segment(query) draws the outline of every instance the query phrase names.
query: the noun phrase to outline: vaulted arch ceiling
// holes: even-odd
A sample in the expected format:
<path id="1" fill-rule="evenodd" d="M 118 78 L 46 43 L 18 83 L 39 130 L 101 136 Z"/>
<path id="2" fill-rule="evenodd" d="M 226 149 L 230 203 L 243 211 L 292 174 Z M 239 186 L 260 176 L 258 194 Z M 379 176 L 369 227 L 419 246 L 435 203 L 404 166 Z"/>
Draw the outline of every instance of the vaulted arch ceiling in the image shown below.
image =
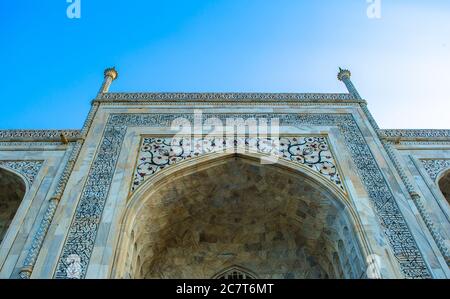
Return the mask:
<path id="1" fill-rule="evenodd" d="M 236 157 L 225 159 L 205 169 L 184 174 L 177 174 L 177 178 L 157 189 L 142 205 L 135 215 L 132 231 L 132 245 L 126 248 L 128 277 L 147 278 L 210 278 L 222 269 L 239 264 L 255 273 L 261 278 L 305 278 L 360 277 L 363 272 L 362 256 L 344 205 L 325 188 L 303 175 L 274 166 L 263 166 L 257 162 Z"/>

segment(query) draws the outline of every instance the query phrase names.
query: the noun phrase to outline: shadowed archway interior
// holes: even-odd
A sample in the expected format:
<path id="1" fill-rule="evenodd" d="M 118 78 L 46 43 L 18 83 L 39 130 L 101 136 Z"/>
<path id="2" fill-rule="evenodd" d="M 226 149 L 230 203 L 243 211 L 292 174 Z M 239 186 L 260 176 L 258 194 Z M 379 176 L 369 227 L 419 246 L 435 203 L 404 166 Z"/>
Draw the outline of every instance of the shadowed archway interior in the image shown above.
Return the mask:
<path id="1" fill-rule="evenodd" d="M 26 190 L 26 186 L 22 179 L 17 175 L 7 170 L 0 168 L 0 242 L 2 241 L 17 211 L 24 196 Z"/>
<path id="2" fill-rule="evenodd" d="M 238 157 L 231 157 L 205 168 L 179 176 L 170 182 L 161 186 L 147 198 L 143 198 L 143 203 L 134 215 L 128 244 L 122 254 L 125 260 L 122 278 L 211 278 L 235 265 L 247 269 L 260 278 L 364 278 L 365 268 L 364 260 L 346 208 L 329 190 L 302 174 L 273 165 L 262 165 L 258 162 Z"/>
<path id="3" fill-rule="evenodd" d="M 449 204 L 450 204 L 450 170 L 449 170 L 440 178 L 439 183 L 439 187 L 444 196 Z"/>

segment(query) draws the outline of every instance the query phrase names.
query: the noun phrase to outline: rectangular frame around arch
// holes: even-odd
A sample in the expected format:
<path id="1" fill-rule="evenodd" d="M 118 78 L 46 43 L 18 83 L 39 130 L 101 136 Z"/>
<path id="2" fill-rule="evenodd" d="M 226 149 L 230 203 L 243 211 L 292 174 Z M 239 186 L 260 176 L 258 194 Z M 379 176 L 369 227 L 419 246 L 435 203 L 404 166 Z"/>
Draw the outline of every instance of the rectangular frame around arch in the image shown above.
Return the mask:
<path id="1" fill-rule="evenodd" d="M 357 167 L 357 172 L 366 189 L 384 228 L 384 232 L 388 240 L 403 273 L 408 278 L 431 278 L 431 274 L 394 197 L 353 115 L 347 114 L 304 113 L 300 114 L 278 113 L 260 113 L 256 114 L 242 113 L 205 113 L 204 116 L 215 117 L 223 120 L 227 117 L 250 117 L 279 118 L 281 125 L 337 126 L 343 136 L 354 163 Z M 90 258 L 93 250 L 102 215 L 124 138 L 128 127 L 168 127 L 176 117 L 182 116 L 192 121 L 193 114 L 153 114 L 126 113 L 109 115 L 106 126 L 80 198 L 61 253 L 54 276 L 58 278 L 66 278 L 66 270 L 68 266 L 65 258 L 71 254 L 78 254 L 81 258 L 81 277 L 85 277 Z"/>

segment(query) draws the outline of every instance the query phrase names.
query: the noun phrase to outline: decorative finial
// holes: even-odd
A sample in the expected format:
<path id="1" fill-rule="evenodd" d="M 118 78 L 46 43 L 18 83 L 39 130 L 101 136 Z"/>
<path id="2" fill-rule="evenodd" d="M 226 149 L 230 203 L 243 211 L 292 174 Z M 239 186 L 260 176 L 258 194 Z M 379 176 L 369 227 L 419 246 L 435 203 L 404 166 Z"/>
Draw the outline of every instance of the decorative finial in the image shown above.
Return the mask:
<path id="1" fill-rule="evenodd" d="M 118 73 L 115 68 L 116 67 L 111 67 L 113 68 L 109 68 L 105 69 L 104 74 L 105 77 L 109 76 L 110 77 L 111 77 L 113 81 L 118 77 Z"/>
<path id="2" fill-rule="evenodd" d="M 105 69 L 104 74 L 104 80 L 102 85 L 98 93 L 98 97 L 99 96 L 108 92 L 112 82 L 118 77 L 118 73 L 115 68 L 116 67 L 111 67 L 113 68 L 109 68 Z"/>
<path id="3" fill-rule="evenodd" d="M 337 76 L 337 78 L 341 81 L 342 81 L 347 78 L 350 78 L 351 77 L 351 73 L 350 71 L 346 69 L 341 69 L 343 68 L 339 67 L 339 72 Z"/>
<path id="4" fill-rule="evenodd" d="M 344 83 L 349 93 L 350 94 L 356 99 L 362 99 L 358 92 L 353 84 L 350 79 L 351 75 L 351 72 L 347 69 L 343 69 L 339 67 L 339 72 L 337 76 L 338 79 Z"/>

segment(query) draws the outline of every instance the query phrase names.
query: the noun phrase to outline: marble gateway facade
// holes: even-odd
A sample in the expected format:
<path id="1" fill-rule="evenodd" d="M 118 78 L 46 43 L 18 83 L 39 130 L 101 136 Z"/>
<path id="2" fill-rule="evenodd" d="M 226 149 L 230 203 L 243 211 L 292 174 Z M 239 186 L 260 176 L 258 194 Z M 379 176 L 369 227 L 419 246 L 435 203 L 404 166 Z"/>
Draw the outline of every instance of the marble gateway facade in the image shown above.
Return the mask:
<path id="1" fill-rule="evenodd" d="M 348 278 L 449 278 L 450 192 L 450 130 L 390 130 L 380 129 L 350 79 L 350 71 L 341 69 L 337 77 L 347 86 L 348 94 L 195 93 L 111 93 L 108 88 L 117 77 L 116 69 L 106 69 L 104 81 L 81 130 L 0 130 L 0 278 Z"/>

